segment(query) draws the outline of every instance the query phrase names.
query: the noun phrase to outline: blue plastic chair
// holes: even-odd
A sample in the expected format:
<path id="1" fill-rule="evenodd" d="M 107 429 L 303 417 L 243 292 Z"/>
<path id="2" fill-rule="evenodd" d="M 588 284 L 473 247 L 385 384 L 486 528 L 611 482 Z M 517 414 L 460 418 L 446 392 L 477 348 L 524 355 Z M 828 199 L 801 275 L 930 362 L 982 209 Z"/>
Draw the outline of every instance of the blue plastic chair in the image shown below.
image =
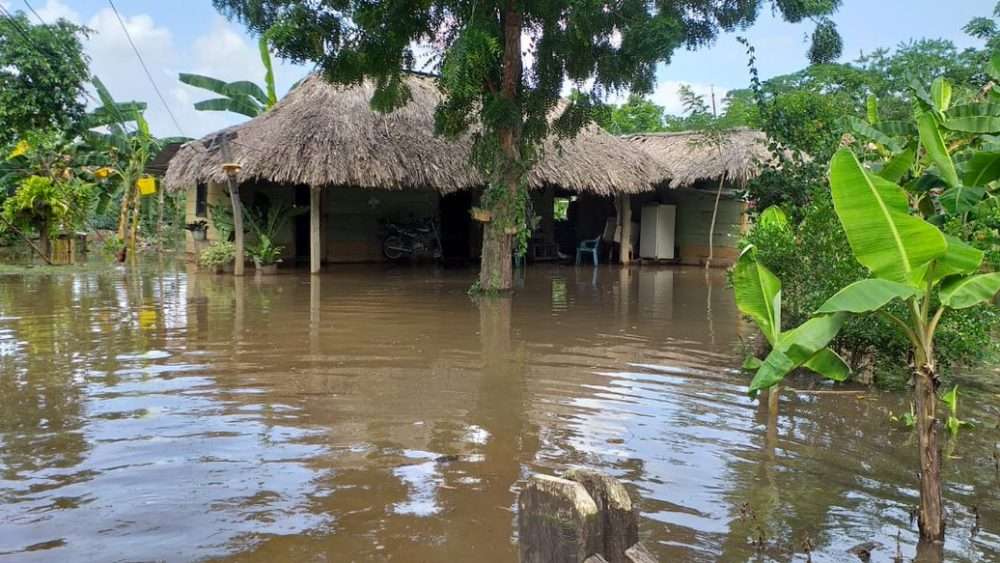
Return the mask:
<path id="1" fill-rule="evenodd" d="M 582 261 L 582 254 L 589 253 L 592 255 L 594 267 L 598 265 L 598 256 L 600 240 L 600 237 L 592 239 L 584 240 L 580 242 L 576 250 L 576 264 L 580 265 Z"/>

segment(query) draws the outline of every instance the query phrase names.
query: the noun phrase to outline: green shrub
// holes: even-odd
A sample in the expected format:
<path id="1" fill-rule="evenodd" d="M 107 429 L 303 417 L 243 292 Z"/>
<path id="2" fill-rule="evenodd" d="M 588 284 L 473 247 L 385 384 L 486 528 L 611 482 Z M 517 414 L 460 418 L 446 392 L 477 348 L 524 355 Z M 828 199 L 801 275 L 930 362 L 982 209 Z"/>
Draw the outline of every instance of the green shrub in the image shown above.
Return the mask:
<path id="1" fill-rule="evenodd" d="M 806 321 L 819 306 L 840 289 L 853 282 L 869 277 L 868 273 L 854 258 L 842 227 L 835 213 L 829 191 L 825 189 L 814 189 L 809 203 L 795 211 L 802 219 L 796 224 L 757 223 L 745 236 L 742 245 L 754 244 L 758 261 L 772 271 L 783 283 L 783 300 L 782 323 L 785 328 L 795 327 Z M 910 377 L 908 343 L 888 321 L 874 314 L 853 317 L 846 322 L 832 346 L 851 366 L 857 380 L 885 387 L 902 387 Z M 939 365 L 943 373 L 962 366 L 974 365 L 988 358 L 997 349 L 991 335 L 1000 325 L 1000 315 L 990 307 L 948 311 L 938 328 L 937 347 Z M 899 317 L 908 315 L 899 302 L 895 312 Z"/>
<path id="2" fill-rule="evenodd" d="M 199 257 L 199 263 L 203 266 L 211 268 L 226 265 L 233 262 L 235 257 L 235 246 L 230 241 L 215 241 L 202 251 Z"/>

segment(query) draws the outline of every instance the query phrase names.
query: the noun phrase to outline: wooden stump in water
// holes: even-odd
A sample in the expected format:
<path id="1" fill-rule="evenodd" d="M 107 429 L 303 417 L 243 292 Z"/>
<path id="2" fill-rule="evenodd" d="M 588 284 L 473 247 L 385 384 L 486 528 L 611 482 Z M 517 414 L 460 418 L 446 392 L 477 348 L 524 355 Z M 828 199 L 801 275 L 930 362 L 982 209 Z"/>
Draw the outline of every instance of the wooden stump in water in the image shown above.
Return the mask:
<path id="1" fill-rule="evenodd" d="M 520 559 L 522 563 L 581 563 L 594 553 L 598 553 L 603 542 L 600 516 L 595 502 L 581 483 L 545 475 L 533 475 L 518 498 L 518 522 L 520 549 Z"/>
<path id="2" fill-rule="evenodd" d="M 656 561 L 638 541 L 638 515 L 633 502 L 626 489 L 618 480 L 596 471 L 578 469 L 567 472 L 562 478 L 534 474 L 518 497 L 518 525 L 520 549 L 520 562 L 525 563 L 655 563 Z"/>
<path id="3" fill-rule="evenodd" d="M 586 469 L 575 469 L 563 474 L 564 478 L 580 483 L 587 491 L 596 504 L 600 514 L 602 531 L 602 548 L 600 552 L 609 563 L 628 563 L 625 553 L 627 549 L 638 543 L 638 518 L 631 499 L 628 492 L 620 481 L 597 471 Z"/>

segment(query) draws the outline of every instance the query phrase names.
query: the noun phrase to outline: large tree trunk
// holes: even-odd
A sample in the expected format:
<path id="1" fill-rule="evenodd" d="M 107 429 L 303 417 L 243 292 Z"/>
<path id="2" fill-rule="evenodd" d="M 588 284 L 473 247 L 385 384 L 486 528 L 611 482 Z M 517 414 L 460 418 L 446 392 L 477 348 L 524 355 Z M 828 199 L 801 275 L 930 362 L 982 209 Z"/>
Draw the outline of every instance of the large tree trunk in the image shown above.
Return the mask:
<path id="1" fill-rule="evenodd" d="M 479 282 L 480 290 L 487 293 L 507 291 L 512 288 L 512 236 L 505 232 L 505 228 L 511 224 L 512 213 L 516 212 L 509 203 L 513 201 L 521 188 L 520 147 L 520 116 L 514 125 L 501 128 L 497 131 L 503 163 L 498 179 L 506 193 L 505 201 L 492 210 L 494 220 L 485 224 L 483 241 Z M 504 36 L 504 54 L 500 95 L 507 100 L 516 101 L 519 94 L 522 67 L 521 42 L 522 16 L 515 0 L 508 0 L 503 16 Z M 490 188 L 497 189 L 497 185 Z"/>
<path id="2" fill-rule="evenodd" d="M 938 441 L 938 424 L 936 418 L 936 394 L 937 380 L 933 366 L 925 364 L 917 369 L 916 378 L 916 404 L 917 426 L 920 461 L 920 503 L 918 519 L 921 541 L 941 541 L 944 537 L 943 509 L 941 479 L 941 462 Z"/>
<path id="3" fill-rule="evenodd" d="M 510 290 L 513 284 L 512 269 L 512 237 L 504 233 L 502 228 L 495 222 L 485 223 L 483 241 L 479 282 L 481 290 L 489 292 Z"/>

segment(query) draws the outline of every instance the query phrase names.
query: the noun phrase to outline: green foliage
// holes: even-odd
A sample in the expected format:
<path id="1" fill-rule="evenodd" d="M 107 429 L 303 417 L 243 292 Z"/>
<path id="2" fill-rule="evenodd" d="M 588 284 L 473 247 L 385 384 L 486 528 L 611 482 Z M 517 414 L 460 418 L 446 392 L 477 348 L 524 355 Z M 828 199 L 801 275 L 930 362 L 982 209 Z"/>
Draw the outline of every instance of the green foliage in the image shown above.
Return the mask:
<path id="1" fill-rule="evenodd" d="M 273 67 L 266 37 L 261 37 L 259 41 L 259 50 L 262 63 L 265 69 L 265 87 L 263 88 L 250 81 L 227 82 L 203 75 L 184 73 L 179 73 L 179 79 L 182 83 L 211 92 L 221 97 L 196 102 L 193 107 L 200 111 L 227 111 L 251 117 L 257 116 L 271 108 L 277 101 Z"/>
<path id="2" fill-rule="evenodd" d="M 212 268 L 223 266 L 232 263 L 235 257 L 235 248 L 234 244 L 228 241 L 214 241 L 200 253 L 199 262 L 202 266 Z"/>
<path id="3" fill-rule="evenodd" d="M 782 331 L 782 305 L 781 282 L 754 257 L 754 247 L 746 247 L 732 272 L 732 280 L 737 305 L 741 312 L 754 320 L 771 346 L 771 352 L 763 362 L 755 358 L 748 358 L 744 364 L 745 368 L 758 371 L 750 388 L 756 390 L 772 386 L 789 371 L 801 367 L 805 367 L 825 377 L 841 382 L 848 377 L 850 371 L 844 360 L 826 346 L 833 338 L 843 321 L 844 315 L 832 315 L 812 320 L 791 331 Z"/>
<path id="4" fill-rule="evenodd" d="M 257 263 L 267 265 L 279 262 L 285 247 L 275 244 L 275 240 L 288 223 L 291 211 L 287 204 L 270 205 L 263 209 L 252 207 L 247 207 L 245 212 L 249 229 L 255 236 L 256 241 L 249 245 L 247 251 L 251 258 Z"/>
<path id="5" fill-rule="evenodd" d="M 608 106 L 595 117 L 595 121 L 611 134 L 626 134 L 644 132 L 658 132 L 664 130 L 665 109 L 646 98 L 634 95 L 630 95 L 626 103 L 616 106 Z"/>
<path id="6" fill-rule="evenodd" d="M 946 129 L 953 87 L 945 80 L 935 80 L 929 93 L 914 85 L 915 119 L 922 153 L 905 157 L 911 164 L 909 172 L 885 174 L 902 180 L 908 174 L 914 178 L 909 193 L 894 182 L 863 166 L 851 149 L 840 149 L 831 160 L 829 177 L 834 207 L 855 258 L 874 277 L 844 287 L 815 310 L 816 314 L 800 326 L 801 330 L 830 315 L 878 312 L 891 321 L 908 342 L 917 368 L 933 375 L 936 368 L 935 341 L 941 318 L 990 302 L 1000 289 L 1000 273 L 979 273 L 986 253 L 953 236 L 948 236 L 921 215 L 930 212 L 939 223 L 949 215 L 960 226 L 968 223 L 968 211 L 977 208 L 992 184 L 992 155 L 976 148 L 986 143 L 976 136 L 956 138 L 962 134 Z M 795 366 L 776 345 L 759 369 L 750 392 L 775 384 Z M 874 146 L 874 153 L 881 158 L 883 174 L 899 155 L 884 143 Z M 973 327 L 970 337 L 980 339 L 992 333 L 990 324 Z M 950 206 L 942 202 L 954 190 L 964 190 L 976 197 L 952 196 Z M 891 310 L 889 303 L 905 301 L 905 315 Z M 921 188 L 921 181 L 947 189 L 931 193 Z M 869 120 L 878 125 L 876 104 L 870 102 Z M 969 164 L 965 174 L 959 175 L 956 158 Z M 743 281 L 744 288 L 737 286 L 737 298 L 751 285 Z M 988 187 L 963 186 L 962 179 Z M 995 315 L 984 317 L 995 326 Z M 862 154 L 871 154 L 867 145 Z M 734 284 L 741 281 L 734 274 Z"/>
<path id="7" fill-rule="evenodd" d="M 208 204 L 209 216 L 213 227 L 218 234 L 219 240 L 224 241 L 230 241 L 234 232 L 234 223 L 232 209 L 228 204 Z"/>
<path id="8" fill-rule="evenodd" d="M 945 404 L 948 409 L 948 414 L 946 420 L 945 427 L 952 436 L 957 436 L 961 427 L 971 425 L 971 423 L 959 419 L 958 414 L 958 385 L 954 385 L 950 391 L 941 396 L 941 401 Z"/>
<path id="9" fill-rule="evenodd" d="M 0 18 L 0 121 L 0 146 L 13 142 L 29 131 L 47 129 L 69 130 L 74 128 L 84 114 L 83 94 L 89 77 L 88 60 L 83 51 L 81 41 L 86 35 L 86 29 L 63 20 L 47 25 L 33 25 L 23 13 L 16 13 L 12 19 Z"/>
<path id="10" fill-rule="evenodd" d="M 2 211 L 5 221 L 20 228 L 29 228 L 38 231 L 45 229 L 55 232 L 75 230 L 81 226 L 95 199 L 93 185 L 74 179 L 66 180 L 40 176 L 31 176 L 23 181 L 12 196 L 4 201 Z"/>
<path id="11" fill-rule="evenodd" d="M 247 250 L 248 254 L 254 262 L 260 265 L 269 265 L 281 262 L 281 257 L 284 250 L 284 246 L 276 245 L 272 239 L 266 236 L 258 237 L 256 242 L 250 245 Z"/>

